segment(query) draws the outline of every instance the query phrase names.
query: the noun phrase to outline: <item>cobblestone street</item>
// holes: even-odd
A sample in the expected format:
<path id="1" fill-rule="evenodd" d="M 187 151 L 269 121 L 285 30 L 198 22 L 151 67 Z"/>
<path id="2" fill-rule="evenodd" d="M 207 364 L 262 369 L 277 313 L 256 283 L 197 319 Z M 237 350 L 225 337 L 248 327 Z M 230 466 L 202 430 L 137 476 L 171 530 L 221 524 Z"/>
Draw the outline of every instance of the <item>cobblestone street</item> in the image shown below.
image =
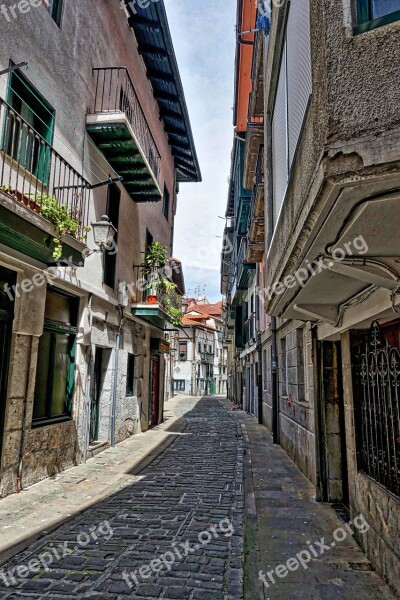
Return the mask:
<path id="1" fill-rule="evenodd" d="M 183 401 L 177 409 L 187 423 L 186 428 L 166 450 L 136 478 L 135 482 L 62 526 L 50 535 L 42 538 L 3 567 L 0 597 L 9 599 L 70 598 L 120 599 L 125 598 L 159 598 L 197 600 L 241 599 L 241 559 L 243 550 L 242 509 L 243 449 L 238 422 L 216 400 L 192 399 Z"/>

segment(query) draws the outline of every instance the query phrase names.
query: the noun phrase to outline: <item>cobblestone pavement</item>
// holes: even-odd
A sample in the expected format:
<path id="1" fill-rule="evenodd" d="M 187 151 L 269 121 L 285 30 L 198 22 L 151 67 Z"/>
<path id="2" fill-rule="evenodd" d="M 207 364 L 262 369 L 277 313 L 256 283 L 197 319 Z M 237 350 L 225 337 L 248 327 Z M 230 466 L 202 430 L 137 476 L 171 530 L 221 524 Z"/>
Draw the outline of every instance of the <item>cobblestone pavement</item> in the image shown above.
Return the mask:
<path id="1" fill-rule="evenodd" d="M 0 572 L 0 599 L 29 599 L 50 598 L 54 600 L 84 598 L 119 600 L 132 599 L 240 600 L 242 596 L 243 512 L 242 484 L 243 474 L 243 447 L 240 427 L 234 417 L 214 399 L 191 399 L 182 401 L 178 409 L 188 425 L 172 444 L 128 486 L 75 518 L 13 558 Z"/>

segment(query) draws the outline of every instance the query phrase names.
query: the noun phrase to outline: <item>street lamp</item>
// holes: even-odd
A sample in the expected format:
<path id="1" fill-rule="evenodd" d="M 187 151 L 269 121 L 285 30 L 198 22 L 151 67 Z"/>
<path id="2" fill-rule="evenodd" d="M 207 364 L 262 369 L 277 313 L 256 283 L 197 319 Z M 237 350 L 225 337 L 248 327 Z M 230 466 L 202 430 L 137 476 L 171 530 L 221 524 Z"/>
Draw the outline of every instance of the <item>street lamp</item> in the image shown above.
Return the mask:
<path id="1" fill-rule="evenodd" d="M 111 248 L 117 230 L 110 221 L 109 217 L 107 215 L 103 215 L 98 222 L 91 223 L 92 231 L 93 229 L 94 242 L 100 249 L 101 252 L 106 247 Z"/>

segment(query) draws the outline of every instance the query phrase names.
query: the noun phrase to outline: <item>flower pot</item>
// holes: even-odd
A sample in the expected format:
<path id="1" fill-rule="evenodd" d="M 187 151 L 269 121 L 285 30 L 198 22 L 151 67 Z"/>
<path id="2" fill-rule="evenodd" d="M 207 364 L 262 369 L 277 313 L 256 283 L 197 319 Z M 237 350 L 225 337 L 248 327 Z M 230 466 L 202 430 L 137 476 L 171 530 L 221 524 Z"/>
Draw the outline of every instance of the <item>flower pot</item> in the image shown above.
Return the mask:
<path id="1" fill-rule="evenodd" d="M 149 295 L 147 298 L 147 303 L 150 304 L 154 304 L 158 303 L 158 297 L 155 295 Z"/>

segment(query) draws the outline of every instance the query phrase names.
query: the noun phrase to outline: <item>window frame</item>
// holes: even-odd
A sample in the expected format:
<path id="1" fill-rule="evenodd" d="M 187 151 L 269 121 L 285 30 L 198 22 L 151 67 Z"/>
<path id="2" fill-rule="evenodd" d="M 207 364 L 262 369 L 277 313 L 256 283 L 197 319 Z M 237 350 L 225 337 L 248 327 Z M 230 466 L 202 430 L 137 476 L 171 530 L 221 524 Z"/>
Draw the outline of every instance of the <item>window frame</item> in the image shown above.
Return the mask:
<path id="1" fill-rule="evenodd" d="M 75 389 L 76 356 L 80 298 L 62 290 L 52 288 L 47 290 L 47 295 L 49 293 L 67 298 L 70 302 L 70 311 L 75 313 L 75 325 L 62 323 L 45 317 L 44 320 L 43 332 L 51 335 L 50 359 L 47 372 L 48 378 L 48 383 L 46 391 L 46 405 L 45 409 L 46 415 L 36 418 L 32 415 L 32 428 L 36 428 L 50 425 L 56 423 L 69 421 L 73 420 L 73 400 Z M 56 341 L 57 335 L 68 335 L 69 339 L 69 355 L 70 361 L 67 380 L 67 390 L 71 389 L 65 400 L 66 412 L 60 415 L 55 416 L 51 415 L 54 398 L 54 374 Z M 33 412 L 35 408 L 35 401 L 37 380 L 36 378 L 33 406 Z M 40 343 L 39 341 L 38 356 L 38 363 L 39 361 Z"/>
<path id="2" fill-rule="evenodd" d="M 391 13 L 375 19 L 372 18 L 372 6 L 371 4 L 372 0 L 355 0 L 355 6 L 356 24 L 354 27 L 354 34 L 360 34 L 392 23 L 400 20 L 400 9 Z"/>
<path id="3" fill-rule="evenodd" d="M 186 381 L 185 380 L 175 379 L 173 380 L 174 384 L 174 390 L 177 391 L 185 391 L 186 383 Z"/>
<path id="4" fill-rule="evenodd" d="M 167 221 L 168 223 L 169 221 L 170 201 L 170 194 L 168 189 L 166 185 L 164 185 L 163 203 L 162 210 L 164 216 Z"/>
<path id="5" fill-rule="evenodd" d="M 136 396 L 136 392 L 135 363 L 135 355 L 132 353 L 128 353 L 127 360 L 126 383 L 126 388 L 125 397 L 131 397 Z"/>
<path id="6" fill-rule="evenodd" d="M 61 28 L 61 24 L 64 10 L 64 0 L 49 0 L 49 5 L 48 3 L 47 9 L 52 19 L 59 28 Z"/>
<path id="7" fill-rule="evenodd" d="M 121 199 L 121 190 L 115 183 L 108 185 L 107 196 L 107 202 L 106 213 L 115 229 L 117 230 L 114 236 L 114 254 L 111 254 L 106 248 L 103 254 L 103 284 L 115 291 L 116 287 L 117 263 L 117 258 L 118 254 L 115 250 L 118 246 L 118 234 Z"/>

